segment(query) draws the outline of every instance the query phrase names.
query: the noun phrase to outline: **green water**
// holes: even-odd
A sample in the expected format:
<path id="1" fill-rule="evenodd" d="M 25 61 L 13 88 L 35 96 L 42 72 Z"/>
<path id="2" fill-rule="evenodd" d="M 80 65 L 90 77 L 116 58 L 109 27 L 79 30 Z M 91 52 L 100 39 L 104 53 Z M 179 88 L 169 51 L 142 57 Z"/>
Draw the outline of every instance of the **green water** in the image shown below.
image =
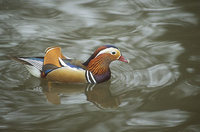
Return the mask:
<path id="1" fill-rule="evenodd" d="M 0 0 L 0 131 L 5 132 L 28 131 L 47 132 L 51 131 L 66 132 L 200 132 L 200 75 L 200 26 L 199 22 L 200 14 L 200 0 L 194 0 L 190 1 L 182 0 L 123 0 L 53 0 Z M 97 47 L 107 44 L 110 44 L 118 47 L 126 58 L 130 60 L 129 64 L 118 62 L 111 63 L 112 78 L 107 82 L 98 85 L 78 84 L 59 84 L 53 83 L 49 84 L 46 80 L 39 79 L 31 76 L 24 66 L 10 59 L 9 56 L 44 56 L 44 51 L 47 47 L 56 45 L 61 46 L 64 55 L 84 61 L 90 56 Z"/>

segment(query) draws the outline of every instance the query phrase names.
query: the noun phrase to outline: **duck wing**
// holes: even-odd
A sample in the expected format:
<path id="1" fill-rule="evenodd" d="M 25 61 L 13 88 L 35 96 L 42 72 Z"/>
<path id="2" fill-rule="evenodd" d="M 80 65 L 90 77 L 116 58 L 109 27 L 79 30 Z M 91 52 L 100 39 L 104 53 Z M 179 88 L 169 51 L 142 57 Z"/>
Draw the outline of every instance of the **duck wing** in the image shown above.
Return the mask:
<path id="1" fill-rule="evenodd" d="M 48 48 L 46 52 L 44 57 L 44 61 L 42 69 L 42 74 L 45 76 L 42 76 L 46 78 L 53 81 L 64 82 L 86 82 L 85 74 L 85 70 L 82 65 L 80 61 L 76 61 L 72 59 L 66 57 L 62 54 L 61 49 L 60 47 L 51 47 L 53 48 Z"/>

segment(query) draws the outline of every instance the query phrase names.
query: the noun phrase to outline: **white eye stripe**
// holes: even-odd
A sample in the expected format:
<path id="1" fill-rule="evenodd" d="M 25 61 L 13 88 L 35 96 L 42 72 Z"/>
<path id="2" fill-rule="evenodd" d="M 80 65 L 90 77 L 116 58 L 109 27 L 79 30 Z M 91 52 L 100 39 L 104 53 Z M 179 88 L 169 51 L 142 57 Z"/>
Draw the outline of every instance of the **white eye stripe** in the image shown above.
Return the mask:
<path id="1" fill-rule="evenodd" d="M 110 47 L 112 48 L 107 48 L 101 51 L 97 54 L 95 58 L 100 55 L 104 53 L 108 53 L 112 54 L 114 51 L 116 55 L 117 52 L 115 50 L 117 49 Z"/>

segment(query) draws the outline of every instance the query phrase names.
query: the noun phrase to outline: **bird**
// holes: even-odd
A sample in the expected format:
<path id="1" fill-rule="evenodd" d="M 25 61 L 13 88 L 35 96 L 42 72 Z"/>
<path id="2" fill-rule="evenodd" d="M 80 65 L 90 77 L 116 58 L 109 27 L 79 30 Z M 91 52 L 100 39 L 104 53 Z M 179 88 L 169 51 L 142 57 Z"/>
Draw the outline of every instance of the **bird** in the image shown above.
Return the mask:
<path id="1" fill-rule="evenodd" d="M 48 47 L 45 51 L 45 53 L 44 57 L 14 57 L 14 59 L 24 64 L 28 71 L 34 76 L 40 78 L 44 78 L 50 81 L 69 83 L 90 83 L 92 84 L 101 83 L 109 80 L 111 77 L 110 63 L 116 60 L 127 63 L 129 62 L 122 54 L 118 48 L 112 45 L 104 45 L 99 47 L 98 47 L 90 57 L 84 62 L 82 62 L 76 59 L 72 59 L 68 57 L 63 55 L 61 51 L 61 47 L 57 46 Z"/>

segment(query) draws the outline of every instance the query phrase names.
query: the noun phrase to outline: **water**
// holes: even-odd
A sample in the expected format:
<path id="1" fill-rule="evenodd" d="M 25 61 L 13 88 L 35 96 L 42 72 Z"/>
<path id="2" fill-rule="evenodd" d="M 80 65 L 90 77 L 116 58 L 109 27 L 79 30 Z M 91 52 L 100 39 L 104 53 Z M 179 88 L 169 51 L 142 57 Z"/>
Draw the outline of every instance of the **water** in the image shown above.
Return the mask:
<path id="1" fill-rule="evenodd" d="M 109 132 L 142 132 L 146 131 L 151 132 L 200 132 L 200 105 L 199 101 L 200 97 L 200 49 L 199 42 L 200 28 L 199 24 L 200 12 L 200 3 L 198 0 L 188 1 L 184 0 L 180 1 L 176 0 L 139 0 L 135 1 L 131 0 L 124 1 L 116 0 L 87 0 L 83 1 L 79 0 L 74 1 L 72 0 L 44 0 L 0 0 L 0 101 L 0 131 L 42 131 L 54 131 Z M 120 48 L 124 55 L 130 60 L 129 64 L 118 62 L 111 63 L 112 77 L 110 81 L 98 85 L 78 84 L 63 84 L 49 83 L 45 80 L 41 80 L 31 76 L 25 68 L 21 64 L 9 59 L 9 56 L 44 56 L 44 51 L 47 47 L 57 45 L 61 46 L 64 54 L 72 58 L 76 58 L 83 61 L 87 59 L 96 48 L 105 44 L 112 44 Z"/>

